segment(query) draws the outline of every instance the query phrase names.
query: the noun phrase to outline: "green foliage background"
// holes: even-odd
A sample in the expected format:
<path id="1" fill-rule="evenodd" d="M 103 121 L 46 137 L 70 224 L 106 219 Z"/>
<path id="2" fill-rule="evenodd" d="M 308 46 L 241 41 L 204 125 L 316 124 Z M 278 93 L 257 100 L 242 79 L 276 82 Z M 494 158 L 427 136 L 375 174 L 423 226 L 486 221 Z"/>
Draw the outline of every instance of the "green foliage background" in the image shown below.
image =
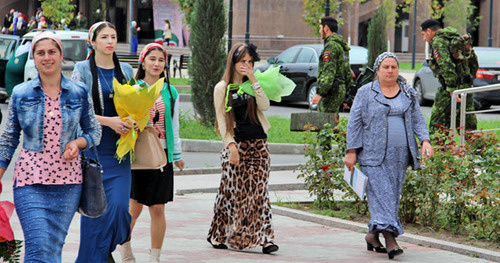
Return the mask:
<path id="1" fill-rule="evenodd" d="M 215 120 L 215 112 L 213 104 L 213 91 L 216 84 L 220 81 L 223 74 L 226 60 L 224 35 L 226 26 L 226 20 L 224 4 L 223 0 L 197 0 L 194 5 L 193 13 L 190 20 L 191 34 L 189 44 L 191 51 L 191 59 L 188 67 L 192 91 L 191 99 L 196 113 L 200 118 L 201 122 L 206 125 L 213 125 Z"/>
<path id="2" fill-rule="evenodd" d="M 72 4 L 72 0 L 40 0 L 43 11 L 44 16 L 51 18 L 54 23 L 60 23 L 62 19 L 66 19 L 65 20 L 67 24 L 73 17 L 74 5 Z"/>
<path id="3" fill-rule="evenodd" d="M 386 35 L 387 19 L 386 10 L 381 6 L 372 17 L 369 24 L 368 29 L 367 44 L 368 42 L 368 66 L 372 67 L 378 55 L 386 51 L 387 48 L 386 43 Z"/>

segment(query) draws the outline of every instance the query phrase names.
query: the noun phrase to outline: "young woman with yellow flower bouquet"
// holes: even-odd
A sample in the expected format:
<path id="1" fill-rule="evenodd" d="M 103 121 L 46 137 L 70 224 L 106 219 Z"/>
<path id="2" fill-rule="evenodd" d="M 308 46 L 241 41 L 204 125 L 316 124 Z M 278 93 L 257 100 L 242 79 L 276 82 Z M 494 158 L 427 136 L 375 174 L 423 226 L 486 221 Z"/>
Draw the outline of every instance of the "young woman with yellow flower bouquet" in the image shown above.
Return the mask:
<path id="1" fill-rule="evenodd" d="M 168 163 L 162 169 L 150 170 L 132 170 L 132 182 L 130 200 L 130 212 L 132 216 L 132 229 L 143 208 L 144 205 L 148 206 L 151 219 L 151 246 L 149 262 L 160 262 L 160 254 L 166 228 L 165 209 L 165 203 L 173 200 L 173 164 L 181 170 L 185 167 L 181 155 L 181 142 L 179 136 L 179 97 L 175 88 L 165 81 L 160 93 L 156 101 L 149 111 L 149 125 L 154 127 L 158 132 L 164 149 L 168 159 Z M 145 46 L 140 54 L 139 59 L 140 64 L 136 76 L 137 82 L 141 85 L 145 84 L 149 87 L 155 84 L 165 76 L 164 71 L 167 59 L 167 53 L 162 45 L 156 43 L 152 43 Z M 131 247 L 131 242 L 124 243 L 121 250 L 122 258 L 122 262 L 135 262 Z"/>
<path id="2" fill-rule="evenodd" d="M 77 262 L 113 262 L 111 254 L 118 244 L 124 244 L 130 237 L 130 227 L 131 217 L 129 213 L 129 202 L 131 175 L 131 165 L 129 159 L 119 161 L 115 156 L 117 149 L 116 143 L 122 135 L 128 134 L 134 128 L 131 124 L 118 116 L 114 102 L 114 96 L 113 79 L 116 78 L 121 84 L 133 77 L 133 69 L 129 64 L 119 62 L 115 52 L 117 41 L 117 32 L 115 26 L 108 22 L 98 22 L 89 29 L 89 36 L 87 41 L 91 46 L 92 51 L 87 60 L 76 64 L 72 77 L 73 81 L 81 81 L 86 84 L 93 99 L 97 119 L 102 126 L 102 137 L 101 142 L 97 149 L 100 161 L 103 167 L 103 181 L 107 202 L 107 211 L 99 218 L 81 217 L 81 226 L 80 245 Z M 88 155 L 93 155 L 91 150 Z"/>

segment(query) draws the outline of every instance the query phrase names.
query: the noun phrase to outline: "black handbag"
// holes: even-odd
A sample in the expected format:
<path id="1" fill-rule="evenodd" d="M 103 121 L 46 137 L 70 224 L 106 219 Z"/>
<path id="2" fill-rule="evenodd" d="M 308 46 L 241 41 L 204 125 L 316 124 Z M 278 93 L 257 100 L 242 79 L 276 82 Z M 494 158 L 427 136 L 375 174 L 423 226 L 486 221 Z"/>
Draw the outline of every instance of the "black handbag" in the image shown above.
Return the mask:
<path id="1" fill-rule="evenodd" d="M 81 159 L 82 173 L 82 190 L 81 197 L 78 209 L 79 213 L 85 216 L 94 218 L 103 215 L 107 209 L 107 203 L 103 183 L 103 170 L 99 160 L 96 148 L 93 146 L 95 155 L 97 160 L 92 159 L 85 156 L 84 151 L 82 151 Z"/>

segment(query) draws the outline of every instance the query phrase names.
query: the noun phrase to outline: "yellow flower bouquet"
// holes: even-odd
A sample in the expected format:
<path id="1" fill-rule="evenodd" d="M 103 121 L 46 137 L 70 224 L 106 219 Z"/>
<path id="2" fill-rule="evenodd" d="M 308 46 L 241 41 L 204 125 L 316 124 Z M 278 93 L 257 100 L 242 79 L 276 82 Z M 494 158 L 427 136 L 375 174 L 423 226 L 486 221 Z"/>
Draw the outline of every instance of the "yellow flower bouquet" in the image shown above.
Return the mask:
<path id="1" fill-rule="evenodd" d="M 164 83 L 164 78 L 160 78 L 156 83 L 148 87 L 145 83 L 140 84 L 133 78 L 127 83 L 121 84 L 115 79 L 113 80 L 114 98 L 114 102 L 117 113 L 121 118 L 132 126 L 137 125 L 141 132 L 149 122 L 149 113 L 150 109 L 154 104 L 158 97 Z M 117 142 L 117 148 L 115 156 L 119 161 L 124 160 L 127 153 L 131 152 L 131 162 L 135 160 L 134 151 L 135 145 L 137 138 L 137 133 L 133 128 L 129 133 L 120 136 L 120 138 Z"/>

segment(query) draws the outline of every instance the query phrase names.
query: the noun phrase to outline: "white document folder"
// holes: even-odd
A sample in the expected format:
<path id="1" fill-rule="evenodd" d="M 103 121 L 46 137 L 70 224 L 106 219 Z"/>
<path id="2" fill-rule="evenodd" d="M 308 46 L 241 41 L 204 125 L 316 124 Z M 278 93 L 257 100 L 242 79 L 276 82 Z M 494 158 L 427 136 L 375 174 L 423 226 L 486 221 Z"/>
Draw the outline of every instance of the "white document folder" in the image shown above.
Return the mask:
<path id="1" fill-rule="evenodd" d="M 364 195 L 366 192 L 366 184 L 367 186 L 368 177 L 361 172 L 357 167 L 354 167 L 354 172 L 355 173 L 351 174 L 347 167 L 346 165 L 344 168 L 344 179 L 354 191 L 360 198 L 362 200 Z"/>

